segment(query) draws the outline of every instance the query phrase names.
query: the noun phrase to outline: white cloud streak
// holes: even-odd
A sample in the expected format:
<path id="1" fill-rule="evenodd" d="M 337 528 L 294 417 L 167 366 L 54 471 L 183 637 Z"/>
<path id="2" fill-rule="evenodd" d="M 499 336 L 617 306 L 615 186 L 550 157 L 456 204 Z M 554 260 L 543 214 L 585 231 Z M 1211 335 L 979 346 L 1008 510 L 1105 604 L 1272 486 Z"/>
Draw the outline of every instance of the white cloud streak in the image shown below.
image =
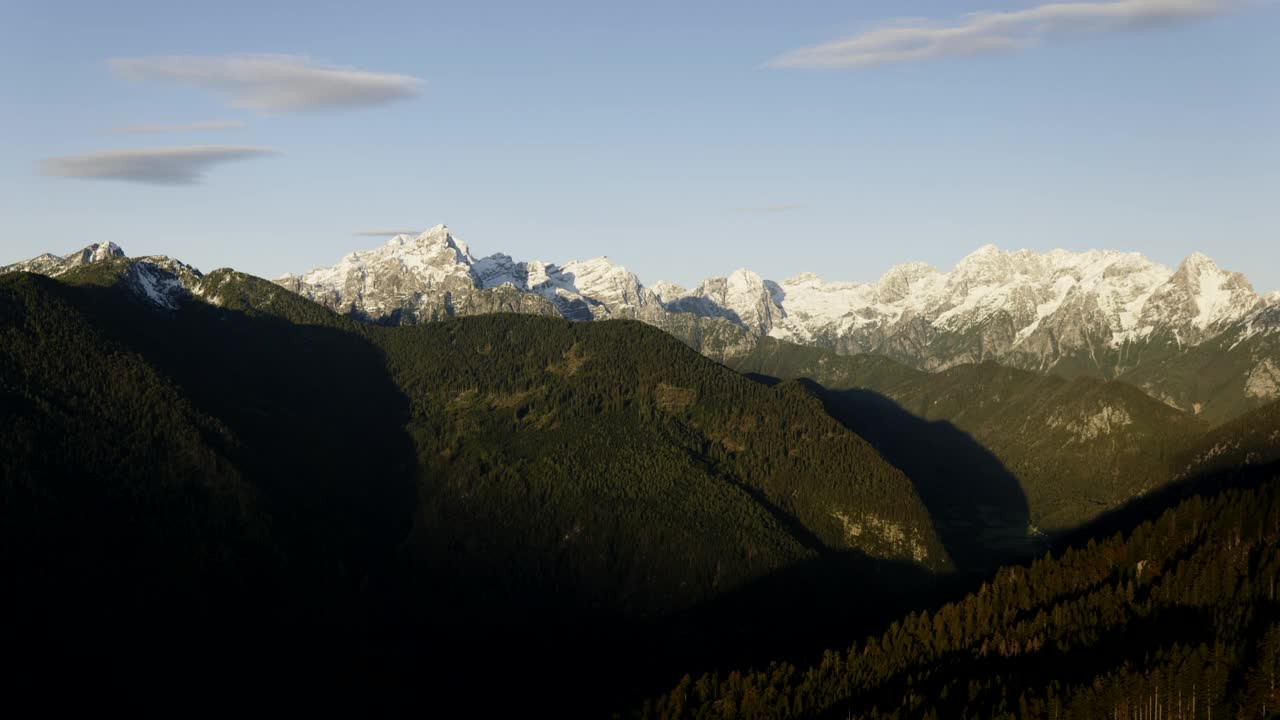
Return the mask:
<path id="1" fill-rule="evenodd" d="M 418 230 L 402 229 L 387 229 L 385 230 L 363 230 L 354 232 L 353 235 L 367 237 L 393 237 L 399 235 L 418 235 L 422 232 Z"/>
<path id="2" fill-rule="evenodd" d="M 1017 11 L 973 13 L 952 24 L 944 24 L 926 19 L 903 19 L 845 39 L 790 51 L 770 60 L 765 66 L 779 68 L 860 68 L 914 62 L 944 57 L 963 56 L 1020 50 L 1068 37 L 1178 22 L 1218 14 L 1243 4 L 1244 0 L 1112 0 L 1096 2 L 1060 2 L 1043 4 Z"/>
<path id="3" fill-rule="evenodd" d="M 43 174 L 51 176 L 85 179 L 111 180 L 160 185 L 190 185 L 200 182 L 209 168 L 222 163 L 277 154 L 275 150 L 253 147 L 229 146 L 189 146 L 100 151 L 50 158 L 43 161 L 40 168 Z"/>
<path id="4" fill-rule="evenodd" d="M 153 134 L 241 129 L 247 126 L 243 121 L 235 120 L 210 120 L 185 123 L 142 123 L 113 128 L 111 132 L 117 134 Z"/>
<path id="5" fill-rule="evenodd" d="M 233 105 L 271 113 L 341 109 L 379 105 L 413 97 L 420 92 L 422 80 L 408 75 L 370 72 L 349 68 L 316 64 L 306 57 L 287 55 L 234 55 L 221 57 L 179 56 L 111 59 L 108 63 L 117 74 L 130 80 L 166 82 L 205 89 L 224 95 Z"/>

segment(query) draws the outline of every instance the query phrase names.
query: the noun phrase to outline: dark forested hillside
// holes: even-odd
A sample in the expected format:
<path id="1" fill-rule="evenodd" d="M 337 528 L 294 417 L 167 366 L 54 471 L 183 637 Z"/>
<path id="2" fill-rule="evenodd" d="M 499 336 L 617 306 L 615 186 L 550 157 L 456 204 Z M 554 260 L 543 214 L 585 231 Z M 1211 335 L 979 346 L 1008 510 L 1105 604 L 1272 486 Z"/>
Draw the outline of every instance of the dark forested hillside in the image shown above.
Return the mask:
<path id="1" fill-rule="evenodd" d="M 761 355 L 741 366 L 753 379 L 700 356 L 666 333 L 636 322 L 576 323 L 541 316 L 489 315 L 409 327 L 374 326 L 335 314 L 270 282 L 224 269 L 202 276 L 172 260 L 146 265 L 120 258 L 71 269 L 58 281 L 18 272 L 0 277 L 0 564 L 18 624 L 5 645 L 28 680 L 87 683 L 140 675 L 178 685 L 218 682 L 232 669 L 272 685 L 380 687 L 396 702 L 431 694 L 425 708 L 462 706 L 479 715 L 534 709 L 594 717 L 639 704 L 690 675 L 674 692 L 636 711 L 648 716 L 1089 717 L 1190 700 L 1202 711 L 1261 718 L 1277 653 L 1270 580 L 1275 575 L 1277 411 L 1273 404 L 1206 433 L 1198 422 L 1121 384 L 1047 378 L 982 364 L 927 376 L 872 357 Z M 1072 528 L 1073 549 L 998 573 L 975 594 L 939 609 L 1002 561 L 1051 542 L 1034 527 Z M 852 651 L 819 653 L 871 633 L 876 638 Z M 546 698 L 546 687 L 573 688 L 569 698 Z"/>
<path id="2" fill-rule="evenodd" d="M 1280 470 L 1274 464 L 1251 469 L 1247 488 L 1191 497 L 1131 531 L 1019 567 L 1005 568 L 973 595 L 930 612 L 908 614 L 882 634 L 825 655 L 809 668 L 779 663 L 751 672 L 687 676 L 672 692 L 637 711 L 639 717 L 670 718 L 1156 718 L 1271 718 L 1280 706 L 1280 609 L 1275 592 L 1280 563 Z"/>
<path id="3" fill-rule="evenodd" d="M 122 287 L 132 271 L 123 261 L 74 271 L 62 282 L 20 273 L 0 278 L 0 447 L 4 564 L 13 600 L 35 619 L 57 607 L 59 633 L 25 639 L 49 657 L 104 657 L 121 642 L 187 661 L 250 653 L 244 661 L 294 660 L 341 678 L 357 667 L 406 688 L 425 675 L 471 682 L 496 647 L 531 667 L 515 684 L 532 687 L 566 671 L 597 676 L 600 696 L 579 698 L 578 708 L 601 707 L 671 679 L 675 669 L 787 653 L 833 627 L 849 632 L 881 620 L 950 563 L 909 480 L 799 388 L 762 386 L 699 356 L 658 330 L 630 322 L 583 325 L 536 317 L 495 315 L 411 328 L 374 327 L 343 318 L 262 280 L 223 270 L 194 281 L 195 298 L 167 310 Z M 751 620 L 775 609 L 802 620 L 784 624 Z M 165 626 L 201 629 L 172 635 Z"/>
<path id="4" fill-rule="evenodd" d="M 361 632 L 360 585 L 408 531 L 415 494 L 412 453 L 403 432 L 407 406 L 387 377 L 380 353 L 369 342 L 327 326 L 293 326 L 281 320 L 210 316 L 218 326 L 199 331 L 181 318 L 109 286 L 71 286 L 28 274 L 0 278 L 0 466 L 3 470 L 0 555 L 6 580 L 6 603 L 21 619 L 5 646 L 16 664 L 32 674 L 86 680 L 136 672 L 171 681 L 197 678 L 229 662 L 246 669 L 274 667 L 283 674 L 359 667 L 353 651 Z M 325 360 L 310 367 L 293 362 L 306 354 Z"/>
<path id="5" fill-rule="evenodd" d="M 1280 376 L 1280 335 L 1273 330 L 1280 325 L 1280 305 L 1274 305 L 1241 322 L 1219 336 L 1190 348 L 1178 347 L 1175 337 L 1167 339 L 1165 345 L 1168 351 L 1154 362 L 1142 362 L 1119 377 L 1162 399 L 1201 414 L 1209 423 L 1223 423 L 1275 400 L 1276 379 Z"/>
<path id="6" fill-rule="evenodd" d="M 1181 470 L 1180 457 L 1187 444 L 1208 428 L 1202 421 L 1156 400 L 1127 384 L 1082 377 L 1069 380 L 991 364 L 963 365 L 938 373 L 923 373 L 878 356 L 838 356 L 815 349 L 766 339 L 750 355 L 729 363 L 740 371 L 776 378 L 806 377 L 816 381 L 829 411 L 870 442 L 914 480 L 949 545 L 965 566 L 968 558 L 1034 549 L 1052 535 L 1070 529 L 1164 484 Z"/>

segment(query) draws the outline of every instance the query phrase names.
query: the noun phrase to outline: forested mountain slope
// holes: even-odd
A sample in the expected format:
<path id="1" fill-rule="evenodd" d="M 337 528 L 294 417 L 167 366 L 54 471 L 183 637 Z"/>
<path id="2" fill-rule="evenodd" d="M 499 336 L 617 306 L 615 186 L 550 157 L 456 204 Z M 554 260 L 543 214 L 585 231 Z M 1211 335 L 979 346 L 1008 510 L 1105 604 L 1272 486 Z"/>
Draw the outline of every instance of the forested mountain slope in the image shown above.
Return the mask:
<path id="1" fill-rule="evenodd" d="M 1156 362 L 1139 362 L 1119 378 L 1136 385 L 1162 400 L 1195 412 L 1211 423 L 1223 423 L 1280 398 L 1280 304 L 1273 301 L 1268 306 L 1231 326 L 1219 336 L 1190 348 L 1181 347 L 1174 341 L 1166 340 L 1166 353 Z"/>
<path id="2" fill-rule="evenodd" d="M 915 480 L 942 526 L 958 511 L 965 528 L 952 529 L 987 548 L 1013 545 L 1018 537 L 1067 530 L 1165 483 L 1182 468 L 1175 461 L 1188 442 L 1208 429 L 1200 419 L 1155 400 L 1126 383 L 1081 377 L 1070 380 L 986 363 L 959 366 L 937 373 L 920 372 L 878 356 L 838 356 L 822 350 L 766 339 L 751 353 L 727 363 L 742 372 L 772 378 L 809 378 L 818 383 L 829 410 L 864 437 Z"/>
<path id="3" fill-rule="evenodd" d="M 543 277 L 534 265 L 470 259 L 469 250 L 441 227 L 416 239 L 401 238 L 372 253 L 355 253 L 337 270 L 316 271 L 315 277 L 345 278 L 339 294 L 362 303 L 356 317 L 384 322 L 411 322 L 506 309 L 532 312 L 520 302 L 551 302 L 574 317 L 589 309 L 583 317 L 636 318 L 665 330 L 703 354 L 744 372 L 780 378 L 812 378 L 824 387 L 818 395 L 826 409 L 906 472 L 924 497 L 950 551 L 967 567 L 992 567 L 997 560 L 1040 547 L 1047 536 L 1082 523 L 1164 483 L 1178 469 L 1170 464 L 1172 452 L 1205 428 L 1199 417 L 1173 409 L 1119 383 L 1010 370 L 989 363 L 956 366 L 939 373 L 923 373 L 876 355 L 847 356 L 755 335 L 722 317 L 663 310 L 662 298 L 638 286 L 634 276 L 605 262 L 569 265 Z M 224 270 L 202 279 L 196 271 L 164 258 L 176 281 L 151 280 L 139 269 L 159 266 L 155 258 L 130 263 L 117 248 L 88 248 L 69 257 L 31 260 L 30 267 L 75 278 L 124 272 L 139 296 L 172 304 L 163 290 L 208 294 Z M 1264 398 L 1270 377 L 1266 363 L 1273 334 L 1267 310 L 1248 316 L 1237 329 L 1177 354 L 1185 365 L 1204 355 L 1201 349 L 1230 337 L 1248 341 L 1223 355 L 1246 353 L 1260 365 L 1225 372 L 1221 380 L 1212 380 L 1218 361 L 1183 372 L 1208 388 L 1226 383 Z M 1186 310 L 1183 294 L 1169 290 L 1170 312 Z M 413 301 L 412 317 L 396 315 L 400 300 Z M 1240 413 L 1250 405 L 1214 402 L 1214 407 Z M 466 287 L 488 298 L 480 305 L 469 305 Z M 279 290 L 259 289 L 263 298 L 297 297 Z M 423 284 L 436 289 L 417 296 L 410 291 Z M 1203 416 L 1220 420 L 1226 416 L 1216 410 Z M 1158 341 L 1157 333 L 1142 340 L 1149 345 Z M 1117 258 L 1099 256 L 1100 267 Z"/>
<path id="4" fill-rule="evenodd" d="M 1006 567 L 974 594 L 930 612 L 909 614 L 882 634 L 828 653 L 811 668 L 778 663 L 753 671 L 686 677 L 672 692 L 638 709 L 635 716 L 659 718 L 1102 718 L 1106 717 L 1271 718 L 1280 706 L 1280 607 L 1275 594 L 1280 567 L 1280 468 L 1274 463 L 1232 473 L 1244 489 L 1213 491 L 1213 477 L 1200 486 L 1208 495 L 1191 497 L 1128 532 L 1035 561 L 1027 567 Z"/>
<path id="5" fill-rule="evenodd" d="M 251 660 L 312 668 L 326 678 L 379 667 L 407 685 L 422 673 L 469 683 L 495 643 L 516 643 L 510 655 L 534 664 L 518 683 L 535 685 L 568 670 L 596 675 L 609 702 L 670 672 L 662 657 L 709 664 L 726 648 L 764 650 L 822 626 L 857 627 L 896 592 L 907 592 L 951 564 L 910 481 L 797 386 L 766 388 L 694 353 L 668 335 L 639 323 L 578 324 L 530 316 L 492 315 L 408 328 L 376 327 L 344 318 L 270 283 L 229 270 L 180 278 L 161 267 L 116 259 L 71 269 L 58 281 L 19 272 L 0 277 L 0 462 L 4 462 L 3 544 L 12 600 L 34 618 L 66 613 L 65 634 L 24 638 L 48 657 L 105 658 L 118 642 L 205 664 L 253 650 Z M 768 607 L 811 611 L 799 624 L 751 621 Z M 157 302 L 138 273 L 173 282 L 172 302 Z M 893 582 L 869 592 L 865 579 L 881 572 Z M 708 603 L 731 600 L 722 613 L 697 614 Z M 205 628 L 194 638 L 165 628 Z M 801 576 L 789 589 L 771 580 Z"/>

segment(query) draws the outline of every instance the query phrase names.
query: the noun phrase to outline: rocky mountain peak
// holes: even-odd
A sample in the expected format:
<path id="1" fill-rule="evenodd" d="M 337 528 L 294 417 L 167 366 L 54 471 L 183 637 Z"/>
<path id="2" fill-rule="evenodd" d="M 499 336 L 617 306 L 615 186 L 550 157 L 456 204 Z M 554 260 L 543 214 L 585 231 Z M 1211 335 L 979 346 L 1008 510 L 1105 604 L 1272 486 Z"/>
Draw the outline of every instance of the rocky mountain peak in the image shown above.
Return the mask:
<path id="1" fill-rule="evenodd" d="M 979 247 L 970 253 L 966 257 L 961 260 L 961 263 L 969 259 L 976 259 L 996 257 L 1003 254 L 997 245 L 991 243 L 987 243 Z"/>
<path id="2" fill-rule="evenodd" d="M 613 311 L 622 307 L 649 305 L 654 295 L 646 291 L 636 276 L 624 267 L 611 261 L 607 256 L 587 260 L 570 262 L 558 269 L 558 276 L 579 295 L 593 298 Z"/>
<path id="3" fill-rule="evenodd" d="M 1163 286 L 1153 293 L 1142 313 L 1144 324 L 1169 326 L 1176 332 L 1180 341 L 1195 343 L 1210 335 L 1212 328 L 1219 327 L 1239 320 L 1263 304 L 1244 275 L 1237 272 L 1223 271 L 1211 258 L 1197 251 L 1188 256 Z"/>
<path id="4" fill-rule="evenodd" d="M 1204 269 L 1219 270 L 1217 263 L 1207 255 L 1198 251 L 1192 251 L 1183 261 L 1179 266 L 1179 270 L 1199 271 Z"/>
<path id="5" fill-rule="evenodd" d="M 714 278 L 704 282 L 691 293 L 714 303 L 737 318 L 737 322 L 759 334 L 768 334 L 784 314 L 774 298 L 776 285 L 769 283 L 757 273 L 745 268 L 739 268 L 723 278 Z"/>
<path id="6" fill-rule="evenodd" d="M 672 282 L 664 280 L 660 280 L 649 287 L 661 303 L 665 304 L 673 301 L 687 294 L 688 290 Z"/>
<path id="7" fill-rule="evenodd" d="M 387 246 L 396 254 L 415 254 L 449 260 L 469 265 L 475 262 L 466 244 L 456 239 L 446 225 L 438 225 L 416 236 L 406 235 L 397 235 L 388 241 Z"/>
<path id="8" fill-rule="evenodd" d="M 885 303 L 894 303 L 905 299 L 911 294 L 913 286 L 923 279 L 939 275 L 938 271 L 926 263 L 920 262 L 910 262 L 896 265 L 890 268 L 876 283 L 876 296 L 879 301 Z"/>
<path id="9" fill-rule="evenodd" d="M 76 267 L 115 258 L 126 257 L 124 251 L 113 242 L 92 243 L 77 251 L 62 256 L 46 253 L 31 259 L 0 268 L 0 272 L 22 271 L 42 274 L 54 277 L 58 276 Z"/>
<path id="10" fill-rule="evenodd" d="M 83 249 L 77 254 L 82 262 L 95 262 L 117 257 L 126 257 L 122 248 L 113 242 L 108 241 L 104 243 L 95 243 L 90 245 Z"/>
<path id="11" fill-rule="evenodd" d="M 122 248 L 113 242 L 107 242 L 90 244 L 80 250 L 66 255 L 61 258 L 62 262 L 67 265 L 67 268 L 106 260 L 119 257 L 126 257 Z"/>
<path id="12" fill-rule="evenodd" d="M 1009 253 L 999 250 L 995 245 L 987 244 L 961 259 L 952 272 L 947 274 L 948 283 L 961 292 L 967 292 L 969 287 L 980 286 L 987 286 L 1005 282 L 1018 272 L 1018 265 L 1026 265 L 1026 258 L 1017 258 L 1014 253 Z"/>

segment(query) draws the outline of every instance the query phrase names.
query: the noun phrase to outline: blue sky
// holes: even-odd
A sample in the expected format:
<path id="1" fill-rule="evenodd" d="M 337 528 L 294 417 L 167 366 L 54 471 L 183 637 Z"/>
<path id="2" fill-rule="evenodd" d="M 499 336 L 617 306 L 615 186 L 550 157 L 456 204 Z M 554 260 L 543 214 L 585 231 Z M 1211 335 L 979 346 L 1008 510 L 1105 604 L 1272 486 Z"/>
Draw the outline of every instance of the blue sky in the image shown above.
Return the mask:
<path id="1" fill-rule="evenodd" d="M 686 284 L 745 265 L 775 280 L 812 270 L 830 279 L 873 280 L 893 263 L 920 259 L 946 269 L 977 246 L 1137 250 L 1171 266 L 1196 249 L 1249 276 L 1261 292 L 1280 287 L 1280 3 L 1261 0 L 1105 0 L 1067 11 L 1030 0 L 806 2 L 528 2 L 282 3 L 69 2 L 8 0 L 0 5 L 0 263 L 110 239 L 134 255 L 168 253 L 206 270 L 227 265 L 269 277 L 335 262 L 343 253 L 382 242 L 356 232 L 447 224 L 476 251 L 558 262 L 607 254 L 651 283 L 663 278 Z M 187 163 L 193 147 L 224 162 L 177 168 L 136 151 L 174 147 Z M 317 84 L 300 97 L 288 74 L 297 71 Z"/>

